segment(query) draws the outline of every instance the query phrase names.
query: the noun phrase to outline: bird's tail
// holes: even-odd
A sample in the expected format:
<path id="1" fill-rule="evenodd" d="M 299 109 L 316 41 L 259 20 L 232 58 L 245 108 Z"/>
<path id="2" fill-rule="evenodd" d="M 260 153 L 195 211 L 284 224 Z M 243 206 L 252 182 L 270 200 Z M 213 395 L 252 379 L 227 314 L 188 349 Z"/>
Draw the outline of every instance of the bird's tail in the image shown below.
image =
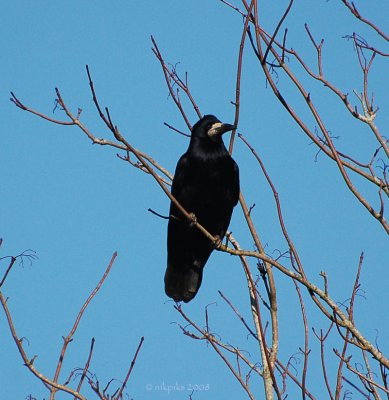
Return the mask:
<path id="1" fill-rule="evenodd" d="M 196 262 L 189 266 L 181 266 L 177 267 L 174 263 L 168 261 L 167 269 L 165 275 L 165 291 L 168 296 L 176 301 L 181 301 L 188 302 L 195 297 L 201 285 L 203 272 L 203 266 Z"/>

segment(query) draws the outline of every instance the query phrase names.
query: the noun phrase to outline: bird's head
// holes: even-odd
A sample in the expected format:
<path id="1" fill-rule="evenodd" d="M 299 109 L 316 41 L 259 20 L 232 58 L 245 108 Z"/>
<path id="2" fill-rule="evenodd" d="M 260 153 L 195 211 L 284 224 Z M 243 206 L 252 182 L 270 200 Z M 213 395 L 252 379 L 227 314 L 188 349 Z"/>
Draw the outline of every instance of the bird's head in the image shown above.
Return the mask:
<path id="1" fill-rule="evenodd" d="M 223 123 L 214 116 L 212 115 L 207 115 L 202 118 L 193 126 L 192 131 L 192 137 L 195 138 L 209 140 L 213 142 L 220 142 L 222 136 L 225 132 L 233 130 L 235 127 L 234 125 Z"/>

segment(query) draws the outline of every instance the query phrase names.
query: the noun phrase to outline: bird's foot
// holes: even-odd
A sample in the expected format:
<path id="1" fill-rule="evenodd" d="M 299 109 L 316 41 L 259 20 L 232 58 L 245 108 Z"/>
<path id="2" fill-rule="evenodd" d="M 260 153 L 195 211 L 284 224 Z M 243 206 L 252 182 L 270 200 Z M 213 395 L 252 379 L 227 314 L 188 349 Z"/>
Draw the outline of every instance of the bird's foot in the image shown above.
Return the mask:
<path id="1" fill-rule="evenodd" d="M 197 218 L 195 214 L 194 213 L 190 213 L 190 219 L 191 217 L 190 223 L 190 227 L 192 227 L 196 225 L 197 223 Z"/>
<path id="2" fill-rule="evenodd" d="M 220 235 L 214 235 L 215 239 L 212 244 L 213 244 L 214 248 L 217 249 L 222 245 L 222 237 L 218 236 Z"/>

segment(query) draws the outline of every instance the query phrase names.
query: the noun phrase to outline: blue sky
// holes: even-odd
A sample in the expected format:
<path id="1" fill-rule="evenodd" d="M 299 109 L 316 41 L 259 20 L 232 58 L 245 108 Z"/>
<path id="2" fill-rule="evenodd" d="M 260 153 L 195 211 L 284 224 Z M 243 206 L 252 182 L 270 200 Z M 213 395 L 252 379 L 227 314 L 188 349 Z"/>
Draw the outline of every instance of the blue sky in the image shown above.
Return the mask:
<path id="1" fill-rule="evenodd" d="M 100 0 L 93 2 L 7 2 L 2 6 L 0 45 L 1 84 L 0 109 L 2 123 L 0 236 L 4 239 L 0 255 L 17 254 L 26 249 L 35 249 L 39 258 L 31 265 L 15 266 L 3 288 L 19 335 L 28 338 L 27 354 L 38 355 L 35 366 L 52 377 L 64 336 L 68 333 L 82 303 L 99 280 L 115 250 L 119 254 L 106 283 L 90 305 L 69 348 L 62 378 L 63 382 L 73 368 L 85 364 L 91 337 L 97 339 L 91 369 L 103 384 L 112 378 L 123 379 L 141 336 L 146 337 L 127 391 L 135 399 L 188 398 L 188 391 L 167 393 L 162 385 L 209 385 L 209 390 L 195 393 L 192 399 L 219 398 L 244 398 L 242 389 L 210 347 L 184 336 L 176 323 L 184 323 L 163 291 L 166 252 L 166 222 L 147 212 L 149 207 L 165 215 L 170 204 L 153 180 L 117 158 L 114 149 L 93 146 L 77 128 L 54 125 L 19 110 L 8 100 L 11 89 L 25 103 L 60 120 L 65 117 L 59 109 L 54 110 L 55 86 L 73 111 L 82 108 L 82 119 L 97 136 L 111 138 L 93 107 L 84 65 L 89 64 L 101 103 L 108 106 L 115 121 L 128 140 L 173 172 L 178 158 L 187 148 L 187 139 L 168 130 L 163 121 L 185 130 L 184 123 L 169 96 L 160 67 L 151 50 L 150 34 L 154 36 L 167 61 L 177 64 L 179 72 L 188 71 L 190 88 L 203 113 L 213 113 L 226 122 L 233 122 L 236 62 L 242 26 L 241 17 L 218 1 L 167 1 L 150 3 Z M 321 155 L 315 163 L 316 151 L 272 95 L 247 44 L 242 85 L 242 108 L 239 128 L 260 153 L 278 189 L 288 228 L 313 281 L 320 285 L 319 271 L 326 269 L 334 299 L 341 301 L 348 299 L 361 250 L 366 252 L 361 284 L 366 296 L 358 298 L 357 319 L 363 332 L 373 341 L 377 334 L 383 350 L 388 350 L 387 289 L 387 235 L 345 188 L 334 165 Z M 341 37 L 356 30 L 368 36 L 366 28 L 359 28 L 342 3 L 333 1 L 298 2 L 287 21 L 291 43 L 313 64 L 316 57 L 304 33 L 304 23 L 308 22 L 317 38 L 325 37 L 325 71 L 346 93 L 360 87 L 361 79 L 352 45 Z M 210 303 L 211 327 L 226 340 L 252 352 L 254 360 L 257 349 L 216 291 L 221 290 L 250 318 L 244 274 L 237 260 L 215 251 L 207 266 L 203 285 L 196 299 L 183 307 L 193 319 L 204 325 L 204 307 Z M 242 189 L 249 204 L 255 203 L 254 219 L 269 255 L 286 248 L 278 225 L 272 195 L 251 154 L 240 141 L 236 141 L 234 157 L 240 166 Z M 30 393 L 38 399 L 48 398 L 44 387 L 25 369 L 8 332 L 4 316 L 0 314 L 0 388 L 2 398 L 23 399 Z M 341 147 L 365 160 L 375 146 L 365 139 L 371 132 L 348 117 L 337 100 L 322 91 L 319 84 L 307 83 L 333 134 L 339 136 Z M 295 317 L 297 300 L 292 283 L 277 272 L 282 353 L 284 361 L 302 345 L 302 329 Z M 381 111 L 376 122 L 383 129 L 388 126 L 387 66 L 379 58 L 374 66 L 371 84 Z M 239 208 L 235 209 L 231 228 L 241 245 L 250 250 L 253 246 Z M 385 29 L 389 6 L 383 0 L 361 10 Z M 264 24 L 271 31 L 286 5 L 263 7 Z M 279 85 L 302 113 L 305 106 L 281 76 Z M 307 304 L 313 327 L 325 329 L 324 320 L 316 320 L 313 305 Z M 253 392 L 261 399 L 262 384 L 253 382 Z M 377 203 L 373 192 L 356 179 L 361 188 Z M 382 44 L 374 34 L 369 36 L 378 47 Z M 196 114 L 188 108 L 188 116 L 196 123 Z M 320 371 L 312 367 L 312 382 Z M 312 338 L 312 349 L 319 346 Z"/>

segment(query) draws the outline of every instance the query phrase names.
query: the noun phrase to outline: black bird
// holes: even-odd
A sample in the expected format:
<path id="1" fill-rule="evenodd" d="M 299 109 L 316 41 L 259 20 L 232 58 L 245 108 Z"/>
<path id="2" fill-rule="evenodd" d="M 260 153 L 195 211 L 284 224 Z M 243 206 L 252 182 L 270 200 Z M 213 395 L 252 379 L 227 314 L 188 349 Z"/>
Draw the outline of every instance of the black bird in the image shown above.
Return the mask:
<path id="1" fill-rule="evenodd" d="M 222 134 L 233 129 L 233 125 L 221 123 L 214 115 L 206 115 L 193 126 L 188 150 L 182 155 L 177 164 L 172 185 L 171 193 L 187 212 L 194 214 L 198 223 L 219 240 L 223 239 L 229 225 L 233 209 L 239 199 L 239 168 L 228 152 L 222 140 Z M 194 298 L 198 291 L 202 280 L 203 269 L 209 257 L 215 246 L 195 225 L 182 215 L 175 205 L 171 203 L 169 216 L 167 246 L 167 267 L 165 275 L 165 293 L 176 301 L 188 302 Z"/>

